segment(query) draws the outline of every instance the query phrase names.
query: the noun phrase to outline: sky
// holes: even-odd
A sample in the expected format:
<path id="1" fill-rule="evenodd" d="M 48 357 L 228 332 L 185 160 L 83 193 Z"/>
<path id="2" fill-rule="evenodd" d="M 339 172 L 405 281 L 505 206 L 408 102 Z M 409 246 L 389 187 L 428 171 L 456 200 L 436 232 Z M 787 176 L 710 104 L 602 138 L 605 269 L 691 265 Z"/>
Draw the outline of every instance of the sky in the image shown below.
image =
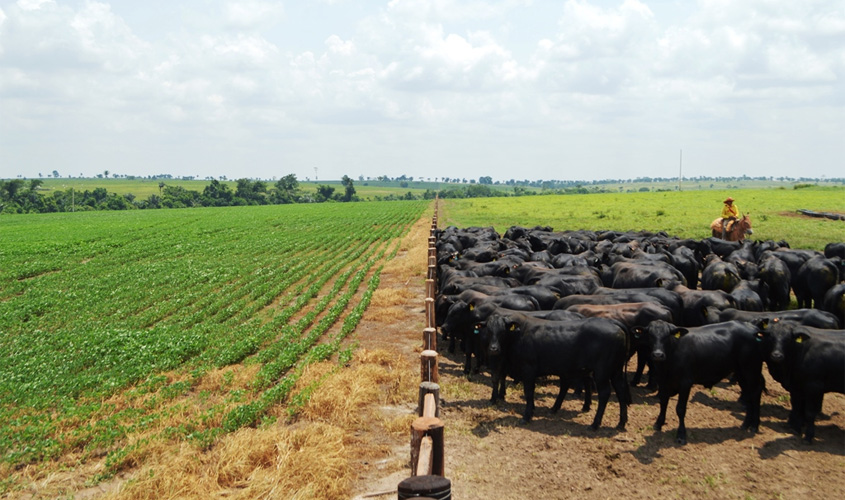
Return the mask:
<path id="1" fill-rule="evenodd" d="M 710 176 L 845 177 L 845 3 L 840 0 L 555 0 L 395 0 L 387 1 L 319 0 L 276 1 L 170 0 L 0 0 L 0 178 L 51 176 L 148 175 L 274 179 L 293 173 L 302 181 L 403 175 L 419 179 L 580 180 Z"/>

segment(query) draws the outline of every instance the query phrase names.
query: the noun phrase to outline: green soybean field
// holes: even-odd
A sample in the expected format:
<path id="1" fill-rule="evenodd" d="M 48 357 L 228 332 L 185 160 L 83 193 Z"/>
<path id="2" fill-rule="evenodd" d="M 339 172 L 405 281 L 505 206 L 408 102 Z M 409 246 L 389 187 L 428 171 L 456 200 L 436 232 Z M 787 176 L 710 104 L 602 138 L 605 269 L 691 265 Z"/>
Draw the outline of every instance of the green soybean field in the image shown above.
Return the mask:
<path id="1" fill-rule="evenodd" d="M 9 471 L 72 454 L 77 462 L 93 457 L 107 457 L 97 479 L 107 478 L 156 441 L 187 442 L 202 448 L 210 445 L 216 436 L 274 419 L 266 410 L 282 403 L 292 414 L 315 387 L 293 394 L 292 390 L 303 368 L 314 361 L 337 359 L 340 367 L 355 346 L 343 341 L 355 327 L 379 282 L 380 267 L 399 249 L 398 242 L 431 202 L 407 202 L 268 206 L 147 211 L 69 213 L 4 217 L 0 221 L 0 472 L 0 493 L 11 488 Z"/>

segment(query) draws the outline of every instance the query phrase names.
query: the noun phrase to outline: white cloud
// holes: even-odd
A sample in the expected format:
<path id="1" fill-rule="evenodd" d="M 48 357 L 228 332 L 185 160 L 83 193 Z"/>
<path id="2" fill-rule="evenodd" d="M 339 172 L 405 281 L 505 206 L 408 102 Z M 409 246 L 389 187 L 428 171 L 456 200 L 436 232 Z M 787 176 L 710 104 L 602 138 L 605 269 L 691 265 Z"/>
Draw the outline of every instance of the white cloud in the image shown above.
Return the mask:
<path id="1" fill-rule="evenodd" d="M 780 139 L 796 128 L 816 131 L 811 155 L 831 154 L 840 140 L 833 137 L 843 129 L 845 58 L 845 8 L 833 1 L 803 2 L 706 0 L 675 5 L 681 14 L 668 18 L 664 4 L 645 0 L 541 2 L 522 1 L 394 0 L 377 4 L 360 0 L 326 0 L 284 4 L 255 0 L 204 2 L 186 0 L 161 33 L 144 24 L 143 7 L 89 0 L 76 3 L 41 0 L 20 0 L 0 8 L 0 163 L 21 158 L 21 170 L 52 162 L 114 162 L 90 144 L 120 144 L 137 155 L 125 165 L 141 168 L 155 156 L 157 169 L 177 171 L 187 159 L 229 176 L 226 165 L 242 165 L 247 150 L 256 175 L 279 175 L 280 157 L 303 178 L 319 162 L 322 178 L 359 174 L 345 168 L 376 168 L 374 176 L 433 163 L 450 172 L 467 169 L 461 176 L 505 178 L 515 161 L 527 165 L 519 177 L 613 174 L 613 153 L 642 158 L 642 169 L 650 169 L 667 144 L 689 141 L 703 149 L 744 151 L 759 144 L 761 130 Z M 61 137 L 71 148 L 31 152 L 23 144 Z M 559 164 L 596 161 L 596 167 L 571 173 L 558 170 Z M 775 161 L 785 165 L 802 152 L 795 146 Z"/>
<path id="2" fill-rule="evenodd" d="M 284 10 L 283 5 L 279 2 L 271 2 L 256 0 L 242 0 L 238 1 L 227 1 L 223 8 L 225 21 L 229 26 L 240 29 L 254 29 L 280 21 L 284 15 Z"/>
<path id="3" fill-rule="evenodd" d="M 17 4 L 21 9 L 26 11 L 37 10 L 41 9 L 45 5 L 53 7 L 57 4 L 54 0 L 18 0 Z"/>

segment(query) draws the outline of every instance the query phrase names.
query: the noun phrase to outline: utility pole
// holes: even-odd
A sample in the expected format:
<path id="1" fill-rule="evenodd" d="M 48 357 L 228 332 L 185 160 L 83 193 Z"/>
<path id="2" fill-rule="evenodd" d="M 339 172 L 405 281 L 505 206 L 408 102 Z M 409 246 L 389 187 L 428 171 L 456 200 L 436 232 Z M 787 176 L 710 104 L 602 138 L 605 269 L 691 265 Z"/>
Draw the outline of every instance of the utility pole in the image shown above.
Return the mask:
<path id="1" fill-rule="evenodd" d="M 679 174 L 678 183 L 678 190 L 681 191 L 682 170 L 682 148 L 680 151 Z"/>

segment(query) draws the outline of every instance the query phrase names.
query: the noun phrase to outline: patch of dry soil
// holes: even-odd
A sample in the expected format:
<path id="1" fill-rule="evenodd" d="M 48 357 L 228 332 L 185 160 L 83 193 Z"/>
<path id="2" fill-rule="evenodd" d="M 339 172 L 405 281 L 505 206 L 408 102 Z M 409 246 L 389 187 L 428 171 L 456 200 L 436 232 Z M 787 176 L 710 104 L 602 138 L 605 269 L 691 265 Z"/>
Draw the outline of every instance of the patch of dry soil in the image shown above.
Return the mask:
<path id="1" fill-rule="evenodd" d="M 558 414 L 549 412 L 558 388 L 552 378 L 537 386 L 537 415 L 529 425 L 518 424 L 524 404 L 520 388 L 510 388 L 505 402 L 491 407 L 489 377 L 485 372 L 468 379 L 462 372 L 463 355 L 447 353 L 441 341 L 442 418 L 446 428 L 446 476 L 451 480 L 454 499 L 674 498 L 811 499 L 845 498 L 845 394 L 827 394 L 814 443 L 809 446 L 787 430 L 788 394 L 766 374 L 768 393 L 763 395 L 760 434 L 752 435 L 739 429 L 743 416 L 736 385 L 722 383 L 711 389 L 694 387 L 686 417 L 689 445 L 676 445 L 674 433 L 678 422 L 674 412 L 676 399 L 671 400 L 663 433 L 651 429 L 658 412 L 656 395 L 641 387 L 632 389 L 634 403 L 629 409 L 629 421 L 625 431 L 617 431 L 618 404 L 612 395 L 600 430 L 592 431 L 589 427 L 594 412 L 580 413 L 582 403 L 569 396 Z M 416 290 L 403 306 L 408 320 L 387 325 L 362 322 L 356 333 L 362 347 L 386 347 L 400 354 L 410 370 L 417 370 L 424 319 L 424 276 L 408 276 L 385 271 L 380 281 L 383 289 L 412 287 Z M 396 485 L 410 475 L 409 456 L 410 431 L 406 438 L 375 433 L 361 438 L 383 441 L 391 451 L 380 457 L 369 457 L 357 465 L 360 472 L 352 493 L 354 498 L 396 499 Z M 412 393 L 402 411 L 412 411 L 417 395 Z M 427 245 L 427 235 L 418 239 L 420 245 Z M 401 253 L 396 259 L 409 258 Z"/>

